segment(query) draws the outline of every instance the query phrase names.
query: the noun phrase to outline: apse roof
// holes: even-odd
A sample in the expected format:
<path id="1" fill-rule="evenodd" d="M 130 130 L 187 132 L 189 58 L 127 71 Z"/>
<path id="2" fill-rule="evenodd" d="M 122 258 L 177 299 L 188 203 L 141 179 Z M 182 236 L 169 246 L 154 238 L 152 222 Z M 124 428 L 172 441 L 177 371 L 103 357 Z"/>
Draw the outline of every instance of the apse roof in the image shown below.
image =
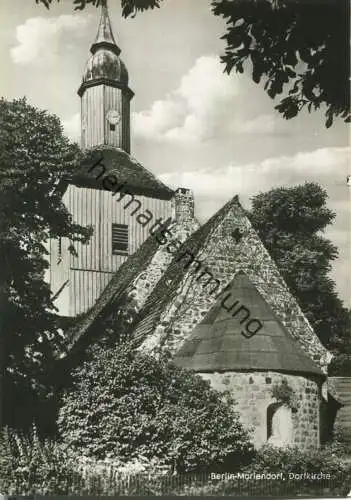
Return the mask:
<path id="1" fill-rule="evenodd" d="M 277 317 L 270 307 L 244 273 L 239 273 L 234 279 L 227 293 L 231 293 L 225 304 L 228 308 L 237 301 L 237 303 L 229 313 L 221 304 L 223 296 L 218 299 L 200 324 L 198 324 L 175 356 L 175 362 L 180 366 L 199 372 L 262 370 L 307 373 L 319 375 L 323 375 L 320 369 L 301 348 L 297 341 L 293 339 L 286 328 Z M 247 338 L 248 332 L 245 327 L 249 321 L 255 319 L 259 320 L 262 326 L 251 338 Z M 249 318 L 243 310 L 237 311 L 241 304 L 249 310 Z"/>

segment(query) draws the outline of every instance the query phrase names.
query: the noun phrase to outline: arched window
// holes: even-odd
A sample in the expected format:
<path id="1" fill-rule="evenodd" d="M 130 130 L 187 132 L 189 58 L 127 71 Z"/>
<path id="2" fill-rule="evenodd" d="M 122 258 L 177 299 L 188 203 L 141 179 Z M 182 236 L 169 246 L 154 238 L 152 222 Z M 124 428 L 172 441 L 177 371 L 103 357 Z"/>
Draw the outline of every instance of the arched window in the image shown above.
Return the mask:
<path id="1" fill-rule="evenodd" d="M 267 408 L 267 442 L 271 437 L 273 432 L 272 427 L 273 420 L 273 416 L 276 411 L 281 405 L 281 403 L 271 403 Z"/>
<path id="2" fill-rule="evenodd" d="M 292 409 L 281 403 L 272 403 L 267 408 L 267 441 L 271 444 L 278 447 L 291 445 L 293 441 L 293 428 Z"/>

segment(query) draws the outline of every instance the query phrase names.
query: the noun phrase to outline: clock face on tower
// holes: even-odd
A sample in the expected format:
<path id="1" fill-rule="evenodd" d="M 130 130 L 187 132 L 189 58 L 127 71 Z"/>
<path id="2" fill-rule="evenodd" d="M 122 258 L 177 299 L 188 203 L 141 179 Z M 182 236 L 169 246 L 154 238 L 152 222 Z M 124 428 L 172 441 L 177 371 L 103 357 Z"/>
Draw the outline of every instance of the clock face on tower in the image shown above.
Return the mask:
<path id="1" fill-rule="evenodd" d="M 108 121 L 111 125 L 116 125 L 120 122 L 121 118 L 121 117 L 120 113 L 116 110 L 112 109 L 110 109 L 107 113 L 106 117 Z"/>

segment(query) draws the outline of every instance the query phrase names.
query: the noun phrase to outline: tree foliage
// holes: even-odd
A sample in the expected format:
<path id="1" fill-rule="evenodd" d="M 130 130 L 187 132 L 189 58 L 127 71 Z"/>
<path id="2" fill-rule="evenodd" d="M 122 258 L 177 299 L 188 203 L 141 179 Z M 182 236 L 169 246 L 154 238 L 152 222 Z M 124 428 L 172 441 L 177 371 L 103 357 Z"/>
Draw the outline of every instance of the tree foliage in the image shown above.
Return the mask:
<path id="1" fill-rule="evenodd" d="M 225 399 L 210 387 L 209 383 L 199 377 L 168 362 L 162 357 L 158 360 L 154 357 L 133 352 L 127 342 L 111 348 L 94 347 L 92 357 L 74 371 L 72 388 L 65 393 L 58 421 L 59 428 L 66 445 L 80 453 L 100 459 L 112 457 L 128 461 L 141 455 L 149 459 L 159 458 L 179 471 L 187 471 L 232 459 L 239 464 L 251 451 L 251 446 L 237 414 L 233 409 L 230 401 Z"/>
<path id="2" fill-rule="evenodd" d="M 62 193 L 56 189 L 58 181 L 64 174 L 72 171 L 76 166 L 79 156 L 78 146 L 72 144 L 65 138 L 58 118 L 27 104 L 25 98 L 8 102 L 1 98 L 0 105 L 0 231 L 1 278 L 0 283 L 2 348 L 3 363 L 5 370 L 5 392 L 4 405 L 8 412 L 7 417 L 13 425 L 25 415 L 18 405 L 25 406 L 33 396 L 32 390 L 41 391 L 51 370 L 53 353 L 61 344 L 56 315 L 49 284 L 43 280 L 48 266 L 47 257 L 48 253 L 47 246 L 50 237 L 66 237 L 72 241 L 87 241 L 90 231 L 72 222 L 71 217 L 62 201 Z"/>
<path id="3" fill-rule="evenodd" d="M 273 189 L 265 193 L 259 194 L 252 199 L 252 208 L 249 214 L 250 219 L 270 253 L 291 290 L 296 296 L 302 309 L 305 313 L 323 344 L 336 353 L 351 352 L 351 340 L 350 315 L 339 298 L 335 289 L 335 284 L 330 277 L 331 264 L 338 256 L 337 248 L 323 236 L 323 232 L 327 226 L 333 222 L 335 215 L 327 206 L 327 193 L 318 184 L 308 183 L 295 187 Z"/>
<path id="4" fill-rule="evenodd" d="M 293 118 L 305 107 L 309 111 L 325 106 L 326 126 L 330 127 L 335 117 L 339 116 L 346 121 L 350 121 L 349 44 L 349 0 L 322 0 L 316 1 L 294 0 L 212 0 L 212 9 L 214 14 L 226 19 L 227 31 L 222 37 L 226 43 L 225 53 L 221 58 L 228 75 L 233 69 L 238 72 L 251 71 L 254 82 L 263 84 L 265 90 L 271 98 L 281 98 L 275 108 L 287 119 Z M 136 15 L 137 12 L 160 7 L 162 0 L 121 0 L 122 16 Z M 89 3 L 97 7 L 107 0 L 73 0 L 76 9 L 83 10 Z M 48 8 L 53 0 L 35 0 Z"/>
<path id="5" fill-rule="evenodd" d="M 124 17 L 128 17 L 130 15 L 134 15 L 138 12 L 142 12 L 149 9 L 159 8 L 162 0 L 121 0 L 122 14 Z M 107 0 L 72 0 L 75 10 L 83 10 L 88 5 L 92 5 L 96 7 L 106 4 Z M 48 9 L 54 0 L 35 0 L 37 4 L 41 3 Z"/>
<path id="6" fill-rule="evenodd" d="M 257 83 L 263 81 L 266 92 L 272 98 L 283 96 L 276 108 L 287 119 L 295 117 L 302 108 L 318 109 L 322 104 L 326 106 L 326 126 L 330 127 L 335 116 L 340 116 L 346 120 L 350 121 L 349 49 L 349 0 L 329 0 L 309 1 L 303 0 L 212 0 L 214 14 L 225 18 L 227 23 L 227 31 L 223 38 L 226 42 L 226 51 L 222 59 L 229 74 L 232 69 L 242 73 L 246 62 L 250 62 L 253 81 Z"/>

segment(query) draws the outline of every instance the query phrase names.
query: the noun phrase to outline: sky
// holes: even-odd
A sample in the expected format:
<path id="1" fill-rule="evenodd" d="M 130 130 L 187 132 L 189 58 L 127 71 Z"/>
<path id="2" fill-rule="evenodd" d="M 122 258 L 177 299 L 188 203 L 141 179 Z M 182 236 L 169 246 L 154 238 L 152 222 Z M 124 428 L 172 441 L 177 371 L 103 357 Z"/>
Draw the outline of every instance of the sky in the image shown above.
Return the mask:
<path id="1" fill-rule="evenodd" d="M 333 266 L 332 275 L 336 282 L 338 291 L 346 306 L 351 306 L 351 215 L 351 188 L 346 185 L 346 176 L 351 173 L 350 128 L 338 119 L 330 129 L 326 129 L 323 111 L 301 113 L 296 119 L 284 120 L 274 109 L 274 101 L 267 96 L 262 87 L 251 82 L 250 73 L 225 75 L 219 57 L 224 51 L 224 41 L 219 38 L 225 31 L 225 22 L 211 13 L 210 0 L 164 0 L 162 8 L 143 13 L 126 20 L 121 17 L 120 0 L 109 0 L 109 10 L 116 40 L 122 51 L 121 56 L 128 68 L 131 88 L 135 93 L 132 103 L 132 154 L 146 167 L 172 187 L 184 186 L 194 190 L 197 218 L 203 223 L 236 193 L 243 205 L 248 209 L 251 196 L 278 186 L 294 186 L 308 181 L 317 182 L 329 193 L 328 206 L 337 213 L 334 223 L 325 233 L 339 249 L 339 256 Z M 62 0 L 48 10 L 33 0 L 0 0 L 0 56 L 2 63 L 0 95 L 10 99 L 26 96 L 29 103 L 59 116 L 69 137 L 79 142 L 80 130 L 80 100 L 77 94 L 86 60 L 98 27 L 99 9 L 89 5 L 84 12 L 74 11 L 71 0 Z"/>

